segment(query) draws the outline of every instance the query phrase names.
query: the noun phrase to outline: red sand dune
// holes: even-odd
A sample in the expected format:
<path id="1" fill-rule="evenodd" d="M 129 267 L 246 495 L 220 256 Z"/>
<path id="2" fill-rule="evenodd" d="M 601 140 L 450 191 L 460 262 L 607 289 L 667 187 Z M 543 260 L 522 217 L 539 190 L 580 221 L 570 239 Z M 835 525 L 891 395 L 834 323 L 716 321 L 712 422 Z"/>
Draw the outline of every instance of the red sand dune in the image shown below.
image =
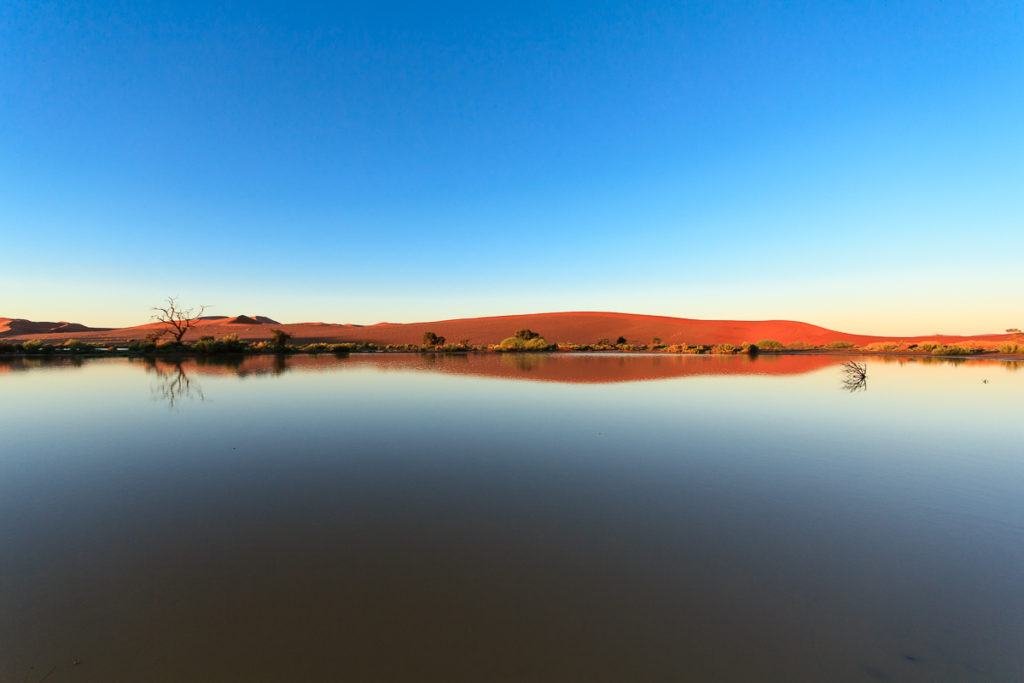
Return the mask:
<path id="1" fill-rule="evenodd" d="M 62 334 L 99 331 L 104 331 L 108 328 L 92 328 L 76 323 L 62 322 L 36 322 L 23 319 L 0 318 L 0 338 L 29 335 Z"/>
<path id="2" fill-rule="evenodd" d="M 413 323 L 382 323 L 366 326 L 318 323 L 277 324 L 262 316 L 243 316 L 201 319 L 186 335 L 185 340 L 195 340 L 202 336 L 236 334 L 244 340 L 270 339 L 274 329 L 281 329 L 292 335 L 294 342 L 372 342 L 380 345 L 421 343 L 424 333 L 429 331 L 445 337 L 450 343 L 466 339 L 473 345 L 495 344 L 523 327 L 536 331 L 550 342 L 591 344 L 602 338 L 614 340 L 621 336 L 631 343 L 647 344 L 656 336 L 666 344 L 736 344 L 772 339 L 785 344 L 804 342 L 815 345 L 841 341 L 862 345 L 877 342 L 900 341 L 933 341 L 946 344 L 973 341 L 1001 341 L 1014 339 L 1011 334 L 992 334 L 968 336 L 928 335 L 913 337 L 874 336 L 844 333 L 801 322 L 780 320 L 755 321 L 705 320 L 604 312 L 569 312 L 475 318 Z M 56 331 L 51 328 L 28 331 L 23 325 L 0 335 L 21 340 L 36 338 L 52 342 L 74 338 L 86 341 L 123 342 L 130 339 L 142 339 L 162 328 L 159 322 L 110 330 L 94 330 L 81 326 L 69 327 Z M 57 323 L 37 323 L 43 326 Z"/>

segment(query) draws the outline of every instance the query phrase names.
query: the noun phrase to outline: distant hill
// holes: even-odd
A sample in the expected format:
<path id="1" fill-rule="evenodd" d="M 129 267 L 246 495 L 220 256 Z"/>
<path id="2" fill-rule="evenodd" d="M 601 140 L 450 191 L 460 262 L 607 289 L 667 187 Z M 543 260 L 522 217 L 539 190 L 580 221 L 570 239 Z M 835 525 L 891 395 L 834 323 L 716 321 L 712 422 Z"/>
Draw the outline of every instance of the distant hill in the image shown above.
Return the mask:
<path id="1" fill-rule="evenodd" d="M 614 341 L 620 336 L 635 344 L 648 344 L 655 336 L 666 344 L 737 344 L 773 340 L 786 344 L 797 342 L 820 345 L 836 342 L 851 342 L 858 345 L 890 341 L 935 341 L 941 343 L 989 340 L 1001 341 L 1013 339 L 1010 334 L 988 334 L 969 336 L 937 335 L 906 337 L 862 335 L 832 330 L 804 322 L 781 320 L 746 321 L 728 320 L 707 320 L 605 312 L 565 312 L 461 319 L 410 323 L 382 323 L 367 326 L 310 322 L 306 323 L 281 324 L 265 316 L 203 317 L 188 333 L 185 340 L 194 340 L 202 336 L 236 334 L 244 340 L 270 339 L 273 329 L 281 329 L 290 334 L 296 343 L 315 341 L 334 342 L 370 342 L 378 344 L 419 344 L 428 330 L 453 342 L 467 339 L 473 345 L 494 344 L 523 328 L 534 330 L 550 342 L 592 344 L 603 338 Z M 160 329 L 159 322 L 118 329 L 91 328 L 73 323 L 35 323 L 25 320 L 0 318 L 0 337 L 57 341 L 73 338 L 89 341 L 120 341 L 142 339 Z"/>
<path id="2" fill-rule="evenodd" d="M 29 335 L 64 334 L 87 332 L 100 332 L 109 328 L 96 328 L 64 321 L 58 322 L 35 322 L 24 319 L 0 318 L 0 338 Z"/>
<path id="3" fill-rule="evenodd" d="M 226 316 L 210 315 L 197 318 L 198 321 L 217 321 L 223 324 L 268 324 L 279 325 L 282 324 L 266 316 L 246 316 L 242 315 L 233 317 Z"/>

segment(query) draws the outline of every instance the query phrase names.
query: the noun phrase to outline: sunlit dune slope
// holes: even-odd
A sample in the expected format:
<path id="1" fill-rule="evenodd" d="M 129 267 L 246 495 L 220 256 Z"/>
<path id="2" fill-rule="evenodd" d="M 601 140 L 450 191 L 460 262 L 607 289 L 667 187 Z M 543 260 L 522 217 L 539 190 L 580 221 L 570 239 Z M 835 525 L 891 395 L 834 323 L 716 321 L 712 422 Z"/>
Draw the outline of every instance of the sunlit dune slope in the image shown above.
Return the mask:
<path id="1" fill-rule="evenodd" d="M 632 344 L 648 344 L 655 336 L 665 344 L 741 344 L 771 339 L 786 344 L 797 342 L 819 345 L 839 341 L 862 345 L 876 342 L 928 340 L 942 343 L 1009 340 L 1013 335 L 995 334 L 967 336 L 933 335 L 914 337 L 897 337 L 862 335 L 831 330 L 803 322 L 780 320 L 750 321 L 693 319 L 605 312 L 570 312 L 474 318 L 412 323 L 383 323 L 365 326 L 318 323 L 277 324 L 264 316 L 242 316 L 201 319 L 186 335 L 185 340 L 195 340 L 202 336 L 222 336 L 234 333 L 244 340 L 270 339 L 273 329 L 281 329 L 292 335 L 295 344 L 313 341 L 336 342 L 371 342 L 379 345 L 420 343 L 427 331 L 443 336 L 451 343 L 466 340 L 475 345 L 494 344 L 524 328 L 536 331 L 550 342 L 592 344 L 603 338 L 613 341 L 622 336 Z M 131 339 L 142 339 L 162 328 L 158 323 L 111 330 L 97 330 L 67 323 L 31 323 L 0 318 L 0 336 L 16 340 L 34 338 L 51 341 L 73 338 L 89 341 L 121 342 Z M 54 325 L 66 326 L 55 330 Z"/>

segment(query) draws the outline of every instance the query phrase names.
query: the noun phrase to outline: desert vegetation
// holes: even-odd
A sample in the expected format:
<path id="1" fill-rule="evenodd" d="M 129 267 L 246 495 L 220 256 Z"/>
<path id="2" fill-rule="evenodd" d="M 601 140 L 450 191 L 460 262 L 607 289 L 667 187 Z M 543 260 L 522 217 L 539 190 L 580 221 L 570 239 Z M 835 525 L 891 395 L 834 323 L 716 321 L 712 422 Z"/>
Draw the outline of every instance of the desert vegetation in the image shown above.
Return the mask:
<path id="1" fill-rule="evenodd" d="M 762 340 L 756 343 L 718 344 L 661 343 L 655 339 L 649 344 L 612 343 L 603 338 L 594 343 L 551 343 L 538 333 L 524 328 L 495 344 L 473 345 L 467 338 L 453 344 L 437 334 L 425 339 L 423 344 L 392 344 L 380 346 L 370 342 L 339 342 L 307 341 L 293 344 L 288 334 L 276 329 L 273 339 L 245 340 L 234 334 L 217 337 L 206 335 L 193 342 L 162 340 L 160 334 L 113 344 L 106 342 L 87 342 L 73 339 L 52 343 L 36 339 L 24 341 L 0 341 L 0 355 L 172 355 L 179 354 L 205 356 L 248 353 L 307 354 L 332 353 L 340 355 L 363 352 L 432 353 L 531 352 L 650 352 L 687 355 L 741 355 L 809 353 L 833 353 L 965 357 L 987 354 L 1024 355 L 1024 341 L 978 342 L 974 341 L 955 344 L 928 342 L 879 342 L 861 346 L 842 341 L 823 344 L 812 344 L 798 341 L 785 344 L 772 340 Z"/>
<path id="2" fill-rule="evenodd" d="M 528 329 L 519 329 L 514 335 L 503 340 L 498 344 L 496 350 L 505 351 L 513 351 L 532 352 L 553 350 L 557 348 L 555 345 L 550 344 L 542 337 L 538 333 Z"/>
<path id="3" fill-rule="evenodd" d="M 204 336 L 192 345 L 191 349 L 201 354 L 222 353 L 241 353 L 248 349 L 248 344 L 240 340 L 237 335 L 228 335 L 217 340 L 212 336 Z"/>
<path id="4" fill-rule="evenodd" d="M 444 346 L 446 342 L 445 337 L 438 335 L 432 331 L 424 332 L 423 339 L 423 346 L 435 348 Z"/>

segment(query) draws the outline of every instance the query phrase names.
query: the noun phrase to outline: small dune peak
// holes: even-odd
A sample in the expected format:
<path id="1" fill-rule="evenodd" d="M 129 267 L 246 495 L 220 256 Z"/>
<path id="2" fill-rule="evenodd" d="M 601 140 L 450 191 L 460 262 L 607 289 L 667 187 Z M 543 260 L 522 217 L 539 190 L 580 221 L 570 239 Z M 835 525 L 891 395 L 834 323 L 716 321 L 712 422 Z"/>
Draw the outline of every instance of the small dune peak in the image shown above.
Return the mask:
<path id="1" fill-rule="evenodd" d="M 251 317 L 243 315 L 240 315 L 235 317 L 226 319 L 221 321 L 222 324 L 241 325 L 257 325 L 261 324 L 259 321 Z"/>

